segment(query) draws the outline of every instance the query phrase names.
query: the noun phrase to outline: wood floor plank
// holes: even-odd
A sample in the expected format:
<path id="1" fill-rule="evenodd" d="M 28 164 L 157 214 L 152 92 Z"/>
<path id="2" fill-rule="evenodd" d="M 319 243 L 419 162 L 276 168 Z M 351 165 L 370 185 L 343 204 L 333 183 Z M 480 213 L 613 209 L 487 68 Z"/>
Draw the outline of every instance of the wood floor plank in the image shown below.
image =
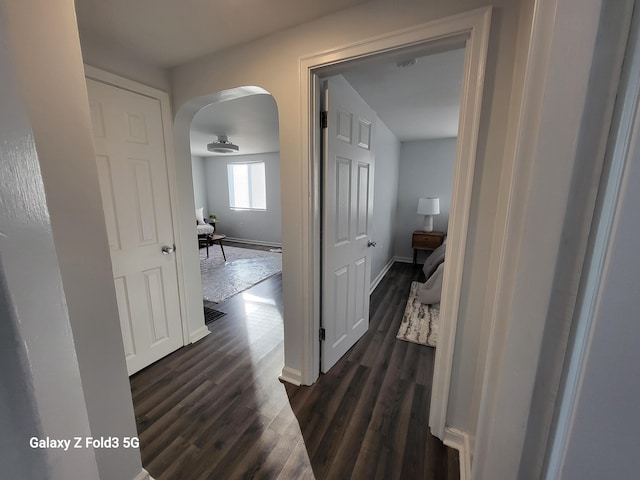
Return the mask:
<path id="1" fill-rule="evenodd" d="M 370 373 L 368 368 L 361 365 L 357 367 L 356 372 L 345 393 L 340 404 L 330 422 L 329 427 L 325 432 L 317 448 L 311 457 L 314 471 L 319 478 L 331 478 L 328 474 L 334 460 L 346 438 L 347 442 L 349 438 L 345 436 L 349 422 L 353 417 L 357 401 L 360 397 Z"/>
<path id="2" fill-rule="evenodd" d="M 297 387 L 277 380 L 283 365 L 282 288 L 281 274 L 275 276 L 215 307 L 227 315 L 209 325 L 211 334 L 195 344 L 181 349 L 131 377 L 131 386 L 144 466 L 156 480 L 249 479 L 408 479 L 455 480 L 459 478 L 458 454 L 428 433 L 428 416 L 435 349 L 397 340 L 395 336 L 401 321 L 411 282 L 420 278 L 420 268 L 405 264 L 395 264 L 371 296 L 369 332 L 326 374 L 321 376 L 314 385 Z"/>
<path id="3" fill-rule="evenodd" d="M 170 475 L 174 472 L 179 473 L 182 469 L 184 464 L 190 460 L 200 450 L 189 442 L 184 440 L 183 436 L 179 436 L 174 438 L 167 448 L 178 453 L 177 455 L 171 457 L 167 456 L 163 456 L 157 457 L 148 463 L 148 468 L 155 471 L 163 471 L 165 476 Z"/>
<path id="4" fill-rule="evenodd" d="M 220 459 L 215 469 L 209 469 L 205 471 L 206 477 L 200 478 L 213 478 L 217 479 L 230 478 L 251 478 L 251 476 L 239 477 L 234 472 L 238 467 L 243 468 L 245 458 L 252 458 L 253 454 L 257 451 L 261 454 L 259 446 L 261 441 L 266 438 L 265 443 L 273 445 L 273 439 L 276 434 L 271 432 L 265 434 L 269 420 L 262 415 L 258 414 L 248 427 L 231 446 L 227 453 Z"/>
<path id="5" fill-rule="evenodd" d="M 304 442 L 301 438 L 293 449 L 290 457 L 280 473 L 276 478 L 276 480 L 289 480 L 293 479 L 308 480 L 314 480 L 317 478 L 314 474 L 305 446 Z"/>
<path id="6" fill-rule="evenodd" d="M 306 447 L 310 457 L 314 456 L 319 448 L 325 433 L 331 426 L 331 420 L 347 394 L 349 388 L 355 377 L 357 369 L 345 369 L 336 378 L 343 381 L 336 381 L 336 379 L 328 379 L 324 388 L 320 389 L 311 387 L 312 393 L 309 397 L 307 402 L 298 410 L 296 405 L 292 405 L 295 413 L 300 425 L 302 433 L 305 439 Z"/>
<path id="7" fill-rule="evenodd" d="M 426 394 L 426 387 L 419 385 L 415 385 L 414 390 L 414 395 L 410 415 L 410 421 L 407 436 L 406 446 L 403 456 L 403 463 L 401 475 L 402 478 L 424 478 L 424 474 L 426 457 L 428 436 L 423 433 L 428 429 L 428 409 L 424 407 L 428 404 L 428 398 Z M 431 475 L 425 478 L 440 478 L 442 476 L 435 476 Z"/>
<path id="8" fill-rule="evenodd" d="M 279 439 L 277 444 L 267 454 L 259 469 L 254 472 L 254 479 L 272 479 L 278 477 L 293 454 L 292 446 L 296 445 L 302 436 L 298 423 L 294 416 L 290 414 L 287 426 L 273 422 L 269 425 L 269 429 L 278 435 Z"/>

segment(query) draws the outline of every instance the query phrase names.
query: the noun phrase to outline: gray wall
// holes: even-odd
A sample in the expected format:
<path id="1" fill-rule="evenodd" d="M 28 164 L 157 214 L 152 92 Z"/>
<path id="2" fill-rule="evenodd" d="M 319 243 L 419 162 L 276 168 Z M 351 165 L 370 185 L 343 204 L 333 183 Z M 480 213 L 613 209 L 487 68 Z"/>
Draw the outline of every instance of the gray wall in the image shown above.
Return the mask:
<path id="1" fill-rule="evenodd" d="M 202 157 L 192 156 L 192 172 L 193 180 L 194 198 L 195 208 L 204 207 L 204 217 L 207 218 L 209 213 L 207 202 L 207 190 L 204 164 L 205 160 Z"/>
<path id="2" fill-rule="evenodd" d="M 395 256 L 404 259 L 412 258 L 411 239 L 413 231 L 422 229 L 424 222 L 424 217 L 416 214 L 419 197 L 440 197 L 440 214 L 434 217 L 434 231 L 447 232 L 455 162 L 456 138 L 401 142 L 397 214 L 395 246 Z M 425 253 L 419 252 L 418 261 L 424 258 Z"/>
<path id="3" fill-rule="evenodd" d="M 640 235 L 640 162 L 636 156 L 630 159 L 631 167 L 626 174 L 626 182 L 618 208 L 618 215 L 607 253 L 607 264 L 603 276 L 596 309 L 591 327 L 590 338 L 580 372 L 581 380 L 568 433 L 562 478 L 568 479 L 637 478 L 640 467 L 637 435 L 640 428 L 638 367 L 640 363 L 640 350 L 637 345 L 640 335 L 638 283 L 640 276 L 640 258 L 637 251 L 637 240 Z"/>
<path id="4" fill-rule="evenodd" d="M 375 162 L 374 181 L 373 226 L 372 239 L 376 241 L 377 245 L 372 254 L 371 281 L 375 281 L 384 268 L 394 258 L 394 247 L 396 224 L 396 216 L 400 154 L 400 143 L 392 132 L 378 119 L 376 123 L 376 132 L 374 143 Z"/>
<path id="5" fill-rule="evenodd" d="M 0 111 L 0 232 L 0 252 L 7 291 L 11 294 L 11 309 L 18 320 L 14 352 L 24 349 L 33 389 L 42 434 L 55 438 L 91 435 L 97 437 L 137 435 L 125 360 L 92 137 L 92 130 L 73 1 L 45 2 L 25 0 L 20 2 L 0 1 L 0 82 L 3 107 Z M 97 449 L 49 450 L 46 479 L 85 478 L 134 478 L 142 472 L 139 449 Z M 21 448 L 28 450 L 29 425 L 19 425 Z M 0 459 L 9 452 L 0 449 Z"/>
<path id="6" fill-rule="evenodd" d="M 0 456 L 0 470 L 6 478 L 46 478 L 46 455 L 44 451 L 25 447 L 25 442 L 33 436 L 42 437 L 42 433 L 38 427 L 38 415 L 31 375 L 28 369 L 28 359 L 25 346 L 21 342 L 21 337 L 10 294 L 5 281 L 3 268 L 0 262 L 0 335 L 0 364 L 3 370 L 0 380 Z"/>
<path id="7" fill-rule="evenodd" d="M 0 167 L 0 275 L 0 363 L 2 370 L 0 377 L 0 468 L 3 478 L 52 478 L 56 472 L 47 466 L 47 451 L 30 449 L 27 443 L 32 436 L 43 437 L 44 432 L 58 436 L 64 433 L 75 435 L 88 433 L 88 423 L 79 380 L 65 385 L 69 395 L 66 404 L 78 417 L 69 422 L 75 433 L 51 421 L 44 412 L 41 418 L 36 399 L 36 386 L 49 395 L 55 388 L 47 389 L 43 379 L 65 371 L 73 371 L 78 378 L 78 365 L 72 360 L 73 343 L 71 335 L 58 334 L 63 345 L 57 348 L 69 349 L 70 354 L 65 358 L 57 358 L 49 372 L 45 372 L 46 366 L 38 352 L 28 352 L 34 345 L 28 341 L 29 333 L 39 329 L 45 336 L 53 329 L 70 330 L 65 309 L 55 303 L 60 301 L 61 284 L 58 270 L 43 268 L 39 262 L 44 261 L 55 265 L 55 252 L 45 210 L 41 208 L 29 209 L 22 198 L 30 198 L 42 206 L 46 203 L 33 142 L 29 141 L 32 132 L 23 106 L 18 100 L 20 95 L 12 66 L 4 18 L 4 6 L 0 4 L 0 102 Z M 78 461 L 77 470 L 89 478 L 98 475 L 92 450 L 84 452 L 84 458 L 68 459 Z M 56 353 L 56 345 L 46 345 L 50 350 L 46 353 L 52 356 Z M 28 315 L 38 308 L 43 308 L 37 316 Z M 47 322 L 41 322 L 42 311 L 46 311 Z M 60 415 L 70 414 L 60 404 Z M 33 292 L 32 298 L 23 292 Z M 31 270 L 34 279 L 28 277 Z"/>
<path id="8" fill-rule="evenodd" d="M 206 180 L 207 202 L 207 208 L 209 212 L 217 215 L 218 224 L 217 228 L 219 232 L 224 234 L 231 238 L 260 243 L 277 245 L 281 245 L 280 161 L 278 152 L 254 155 L 241 155 L 229 157 L 204 157 L 204 167 Z M 238 163 L 248 161 L 265 161 L 267 211 L 247 211 L 231 210 L 229 206 L 227 167 L 228 163 Z"/>
<path id="9" fill-rule="evenodd" d="M 638 22 L 636 18 L 632 51 L 634 58 L 632 65 L 628 90 L 619 93 L 619 98 L 625 98 L 625 111 L 620 113 L 622 128 L 612 130 L 612 136 L 617 137 L 611 164 L 606 170 L 608 177 L 605 187 L 601 189 L 602 205 L 594 222 L 598 233 L 593 242 L 591 260 L 586 277 L 581 313 L 577 318 L 573 336 L 577 351 L 572 353 L 567 375 L 568 385 L 564 401 L 574 400 L 573 405 L 560 413 L 558 434 L 561 439 L 566 427 L 566 444 L 558 446 L 562 451 L 560 478 L 592 480 L 604 478 L 638 478 L 640 470 L 640 459 L 638 447 L 640 386 L 638 379 L 640 324 L 639 318 L 640 302 L 638 283 L 640 276 L 640 257 L 638 253 L 638 239 L 640 233 L 640 158 L 637 153 L 640 143 L 637 139 L 640 108 L 636 99 L 638 56 L 640 45 L 638 38 Z M 627 164 L 623 171 L 617 152 L 623 151 L 627 113 L 632 116 L 629 134 L 631 138 L 628 153 L 624 153 Z M 620 190 L 616 200 L 616 184 L 621 171 Z M 590 301 L 594 301 L 593 314 L 589 320 Z M 607 244 L 604 239 L 611 228 Z M 601 254 L 603 264 L 599 272 Z"/>

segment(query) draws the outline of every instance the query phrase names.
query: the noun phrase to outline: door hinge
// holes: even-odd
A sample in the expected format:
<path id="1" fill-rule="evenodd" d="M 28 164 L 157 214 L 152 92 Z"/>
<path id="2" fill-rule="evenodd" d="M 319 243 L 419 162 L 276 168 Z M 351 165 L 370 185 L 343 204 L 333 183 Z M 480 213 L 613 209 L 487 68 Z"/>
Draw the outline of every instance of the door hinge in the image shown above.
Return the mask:
<path id="1" fill-rule="evenodd" d="M 320 120 L 321 128 L 327 128 L 328 126 L 328 113 L 327 111 L 324 111 L 320 112 Z"/>
<path id="2" fill-rule="evenodd" d="M 325 340 L 326 336 L 326 332 L 325 328 L 320 328 L 319 332 L 320 340 L 323 341 Z"/>

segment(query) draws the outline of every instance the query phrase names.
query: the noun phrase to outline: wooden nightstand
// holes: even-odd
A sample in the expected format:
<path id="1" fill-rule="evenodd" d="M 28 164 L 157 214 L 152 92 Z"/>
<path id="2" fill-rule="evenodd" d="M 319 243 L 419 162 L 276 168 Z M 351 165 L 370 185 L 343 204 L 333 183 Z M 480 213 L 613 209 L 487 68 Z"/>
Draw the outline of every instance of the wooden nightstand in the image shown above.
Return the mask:
<path id="1" fill-rule="evenodd" d="M 444 239 L 444 233 L 435 231 L 429 232 L 419 230 L 412 233 L 412 247 L 414 251 L 413 256 L 413 263 L 415 266 L 417 259 L 417 251 L 422 250 L 433 251 L 443 243 Z"/>

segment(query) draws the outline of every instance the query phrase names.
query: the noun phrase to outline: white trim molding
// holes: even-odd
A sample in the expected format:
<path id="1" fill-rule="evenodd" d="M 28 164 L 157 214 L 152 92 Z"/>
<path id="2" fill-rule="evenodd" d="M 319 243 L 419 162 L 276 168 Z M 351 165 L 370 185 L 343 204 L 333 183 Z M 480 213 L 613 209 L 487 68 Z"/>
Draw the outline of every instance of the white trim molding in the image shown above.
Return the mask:
<path id="1" fill-rule="evenodd" d="M 141 471 L 140 469 L 140 473 L 134 477 L 133 476 L 133 480 L 153 480 L 153 477 L 143 468 Z"/>
<path id="2" fill-rule="evenodd" d="M 446 424 L 458 318 L 468 228 L 480 121 L 485 68 L 489 40 L 491 16 L 491 7 L 479 10 L 469 19 L 468 34 L 460 110 L 460 118 L 447 240 L 448 260 L 445 264 L 441 304 L 441 318 L 447 319 L 441 325 L 435 359 L 429 423 L 432 433 L 439 438 L 443 438 Z"/>
<path id="3" fill-rule="evenodd" d="M 189 339 L 189 343 L 194 343 L 200 340 L 205 337 L 211 333 L 206 324 L 204 326 L 195 331 L 190 334 Z"/>
<path id="4" fill-rule="evenodd" d="M 133 478 L 133 480 L 154 480 L 147 471 L 143 468 L 140 473 Z"/>
<path id="5" fill-rule="evenodd" d="M 392 258 L 383 268 L 382 270 L 371 283 L 370 288 L 370 294 L 371 294 L 383 279 L 395 262 L 396 261 Z"/>
<path id="6" fill-rule="evenodd" d="M 320 275 L 320 210 L 321 206 L 320 185 L 320 137 L 317 119 L 319 110 L 319 76 L 340 73 L 349 62 L 384 56 L 387 61 L 396 55 L 412 51 L 423 55 L 434 49 L 452 48 L 467 44 L 463 82 L 459 130 L 449 226 L 449 260 L 445 267 L 442 306 L 442 315 L 449 320 L 443 324 L 436 361 L 431 403 L 430 425 L 434 434 L 440 438 L 444 436 L 457 321 L 474 173 L 486 58 L 490 27 L 491 7 L 485 7 L 398 31 L 385 34 L 342 47 L 301 58 L 299 63 L 300 81 L 300 104 L 302 159 L 302 173 L 301 182 L 309 185 L 310 194 L 303 211 L 301 238 L 303 263 L 303 289 L 309 301 L 302 319 L 304 330 L 301 381 L 305 384 L 312 384 L 319 376 Z"/>
<path id="7" fill-rule="evenodd" d="M 446 427 L 443 442 L 446 445 L 459 451 L 459 458 L 460 480 L 471 480 L 471 449 L 469 436 L 466 432 L 450 427 Z"/>
<path id="8" fill-rule="evenodd" d="M 404 257 L 396 256 L 395 258 L 394 256 L 394 261 L 401 263 L 413 263 L 413 261 L 412 257 Z"/>
<path id="9" fill-rule="evenodd" d="M 285 366 L 282 370 L 281 374 L 279 377 L 280 380 L 294 385 L 299 386 L 302 384 L 302 375 L 299 370 L 290 368 Z"/>
<path id="10" fill-rule="evenodd" d="M 246 244 L 253 245 L 257 245 L 276 248 L 281 248 L 282 244 L 279 242 L 270 242 L 259 240 L 240 238 L 231 237 L 227 236 L 225 240 Z"/>

